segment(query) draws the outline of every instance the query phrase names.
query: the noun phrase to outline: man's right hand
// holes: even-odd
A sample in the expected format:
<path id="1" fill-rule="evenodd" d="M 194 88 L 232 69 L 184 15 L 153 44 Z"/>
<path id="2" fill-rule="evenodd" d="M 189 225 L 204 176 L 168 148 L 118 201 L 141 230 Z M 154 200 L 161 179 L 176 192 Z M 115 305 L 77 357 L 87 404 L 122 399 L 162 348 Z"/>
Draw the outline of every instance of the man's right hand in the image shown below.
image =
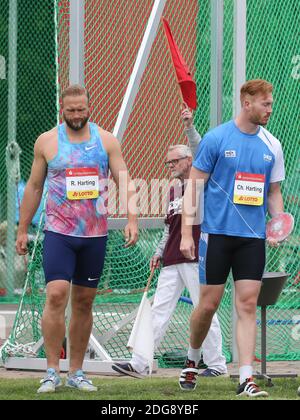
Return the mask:
<path id="1" fill-rule="evenodd" d="M 180 250 L 184 257 L 190 260 L 194 260 L 196 258 L 195 255 L 195 246 L 194 241 L 192 236 L 188 236 L 186 237 L 182 237 L 180 245 Z"/>
<path id="2" fill-rule="evenodd" d="M 193 115 L 189 108 L 188 108 L 187 104 L 183 102 L 181 116 L 182 119 L 186 130 L 192 127 L 193 123 Z"/>
<path id="3" fill-rule="evenodd" d="M 26 255 L 28 252 L 27 244 L 28 242 L 28 237 L 27 233 L 18 233 L 16 243 L 16 250 L 19 255 Z"/>
<path id="4" fill-rule="evenodd" d="M 159 268 L 160 264 L 161 257 L 160 257 L 156 255 L 155 255 L 151 258 L 150 263 L 150 270 L 153 271 L 151 270 Z"/>

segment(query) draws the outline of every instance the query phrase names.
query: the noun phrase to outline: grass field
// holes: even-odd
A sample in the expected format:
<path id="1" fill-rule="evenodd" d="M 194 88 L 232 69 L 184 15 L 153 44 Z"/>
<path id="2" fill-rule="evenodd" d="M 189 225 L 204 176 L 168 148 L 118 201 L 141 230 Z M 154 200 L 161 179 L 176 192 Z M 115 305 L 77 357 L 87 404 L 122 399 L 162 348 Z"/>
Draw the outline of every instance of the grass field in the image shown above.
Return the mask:
<path id="1" fill-rule="evenodd" d="M 166 401 L 171 400 L 185 401 L 192 400 L 236 400 L 235 394 L 237 382 L 227 378 L 199 379 L 197 389 L 193 392 L 184 392 L 180 391 L 176 378 L 166 378 L 137 380 L 129 378 L 94 378 L 93 383 L 98 386 L 98 392 L 89 394 L 80 392 L 63 387 L 57 390 L 55 394 L 39 395 L 35 392 L 39 386 L 39 379 L 0 379 L 0 400 L 104 400 L 108 401 L 117 400 L 147 400 L 162 400 Z M 299 380 L 289 379 L 274 379 L 273 382 L 275 386 L 271 388 L 265 388 L 263 380 L 257 382 L 268 391 L 270 395 L 268 399 L 275 400 L 289 400 L 300 399 L 297 395 L 297 391 L 299 384 Z"/>

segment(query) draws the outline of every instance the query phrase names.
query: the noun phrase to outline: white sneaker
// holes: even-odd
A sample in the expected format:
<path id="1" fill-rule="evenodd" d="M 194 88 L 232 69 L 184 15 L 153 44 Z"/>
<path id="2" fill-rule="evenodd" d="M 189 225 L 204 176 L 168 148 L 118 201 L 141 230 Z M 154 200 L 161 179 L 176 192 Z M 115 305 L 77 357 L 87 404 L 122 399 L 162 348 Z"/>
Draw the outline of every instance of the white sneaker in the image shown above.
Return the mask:
<path id="1" fill-rule="evenodd" d="M 253 378 L 248 378 L 243 384 L 239 385 L 238 389 L 237 390 L 237 396 L 247 396 L 252 398 L 261 397 L 267 397 L 270 395 L 265 391 L 261 391 L 257 384 L 253 381 Z"/>
<path id="2" fill-rule="evenodd" d="M 53 368 L 49 368 L 47 371 L 46 376 L 39 382 L 42 384 L 38 390 L 37 389 L 37 393 L 51 393 L 55 392 L 56 388 L 62 386 L 62 382 L 60 377 L 57 372 Z"/>
<path id="3" fill-rule="evenodd" d="M 98 390 L 97 387 L 93 386 L 92 381 L 88 380 L 84 374 L 82 370 L 78 370 L 72 375 L 68 375 L 67 379 L 66 384 L 67 387 L 76 389 L 87 392 L 95 392 Z"/>

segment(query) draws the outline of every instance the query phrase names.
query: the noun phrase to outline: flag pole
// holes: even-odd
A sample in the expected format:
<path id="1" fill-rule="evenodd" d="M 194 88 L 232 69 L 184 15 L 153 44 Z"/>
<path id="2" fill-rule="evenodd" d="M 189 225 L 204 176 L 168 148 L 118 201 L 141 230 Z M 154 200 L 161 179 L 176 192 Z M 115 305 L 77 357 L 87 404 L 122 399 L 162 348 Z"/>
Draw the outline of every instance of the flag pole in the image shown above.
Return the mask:
<path id="1" fill-rule="evenodd" d="M 146 286 L 144 292 L 147 293 L 149 289 L 151 281 L 152 281 L 155 271 L 155 268 L 152 268 L 151 271 L 150 275 L 147 281 L 147 285 Z"/>
<path id="2" fill-rule="evenodd" d="M 147 297 L 147 293 L 149 289 L 151 281 L 154 275 L 155 269 L 153 266 L 145 288 L 142 299 L 138 309 L 137 315 L 127 344 L 127 348 L 132 352 L 147 360 L 149 368 L 149 374 L 151 375 L 152 371 L 154 352 L 154 338 L 152 321 L 151 306 L 149 301 Z"/>

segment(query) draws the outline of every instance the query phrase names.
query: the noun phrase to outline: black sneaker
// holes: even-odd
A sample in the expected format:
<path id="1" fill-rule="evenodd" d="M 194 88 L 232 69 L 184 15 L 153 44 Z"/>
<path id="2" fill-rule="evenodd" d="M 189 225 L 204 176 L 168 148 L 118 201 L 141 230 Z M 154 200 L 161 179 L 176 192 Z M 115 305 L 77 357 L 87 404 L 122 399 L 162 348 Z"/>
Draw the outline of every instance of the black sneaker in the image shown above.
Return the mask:
<path id="1" fill-rule="evenodd" d="M 126 375 L 137 378 L 142 379 L 147 375 L 143 375 L 134 369 L 130 363 L 124 363 L 122 364 L 120 363 L 116 363 L 112 365 L 112 369 L 117 372 L 121 374 Z"/>
<path id="2" fill-rule="evenodd" d="M 261 391 L 257 384 L 256 385 L 252 378 L 248 378 L 243 384 L 239 385 L 238 389 L 237 390 L 237 396 L 246 396 L 254 398 L 259 397 L 267 397 L 269 396 L 267 392 L 265 391 Z"/>
<path id="3" fill-rule="evenodd" d="M 187 359 L 185 363 L 185 366 L 181 373 L 179 380 L 179 385 L 182 390 L 187 391 L 193 391 L 196 387 L 197 383 L 195 382 L 197 381 L 198 369 L 196 366 L 195 362 L 188 359 Z"/>
<path id="4" fill-rule="evenodd" d="M 220 372 L 214 369 L 208 368 L 203 371 L 203 372 L 199 374 L 199 376 L 206 377 L 216 377 L 221 376 L 226 374 L 221 372 Z"/>

